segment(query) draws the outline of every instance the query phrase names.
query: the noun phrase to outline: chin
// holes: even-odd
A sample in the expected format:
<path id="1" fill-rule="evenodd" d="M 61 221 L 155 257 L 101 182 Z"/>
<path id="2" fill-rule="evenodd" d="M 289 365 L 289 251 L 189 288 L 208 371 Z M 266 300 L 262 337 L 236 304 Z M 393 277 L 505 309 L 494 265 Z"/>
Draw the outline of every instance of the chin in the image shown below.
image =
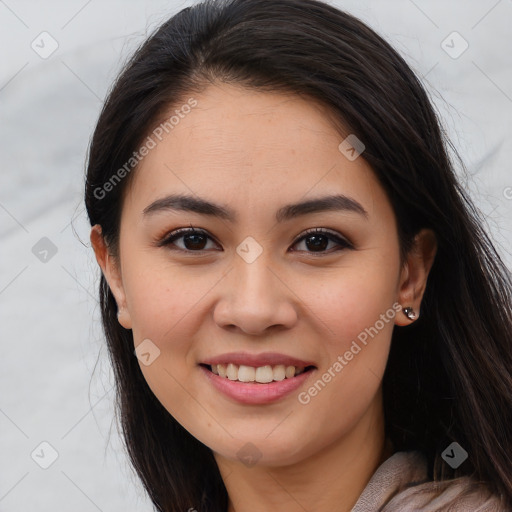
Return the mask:
<path id="1" fill-rule="evenodd" d="M 295 437 L 281 433 L 281 436 L 273 438 L 266 437 L 260 433 L 257 435 L 251 436 L 246 434 L 242 437 L 227 440 L 223 443 L 219 443 L 215 446 L 209 445 L 214 452 L 222 457 L 249 467 L 258 466 L 278 467 L 290 465 L 298 463 L 309 455 L 305 451 L 304 440 L 304 436 L 299 436 Z"/>

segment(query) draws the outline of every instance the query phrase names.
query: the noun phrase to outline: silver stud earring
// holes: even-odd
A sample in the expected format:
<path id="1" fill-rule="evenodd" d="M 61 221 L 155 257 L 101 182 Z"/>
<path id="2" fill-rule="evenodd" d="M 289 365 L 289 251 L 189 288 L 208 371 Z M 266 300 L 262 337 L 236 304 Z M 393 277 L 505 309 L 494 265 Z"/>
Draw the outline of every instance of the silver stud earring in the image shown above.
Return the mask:
<path id="1" fill-rule="evenodd" d="M 412 320 L 416 319 L 417 315 L 413 310 L 411 307 L 407 307 L 403 309 L 404 314 L 406 315 L 408 319 Z"/>

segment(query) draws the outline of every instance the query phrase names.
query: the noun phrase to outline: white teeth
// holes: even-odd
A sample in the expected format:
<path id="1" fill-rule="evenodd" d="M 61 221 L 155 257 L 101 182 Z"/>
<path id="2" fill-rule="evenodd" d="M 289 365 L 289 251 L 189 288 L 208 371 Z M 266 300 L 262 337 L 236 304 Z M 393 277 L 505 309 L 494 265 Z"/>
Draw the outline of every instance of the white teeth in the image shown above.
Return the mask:
<path id="1" fill-rule="evenodd" d="M 286 369 L 284 365 L 278 365 L 273 368 L 273 380 L 280 381 L 285 379 L 286 375 Z"/>
<path id="2" fill-rule="evenodd" d="M 227 365 L 227 371 L 226 371 L 228 379 L 233 380 L 237 380 L 238 378 L 238 367 L 231 363 Z"/>
<path id="3" fill-rule="evenodd" d="M 219 376 L 224 377 L 225 379 L 226 375 L 226 366 L 222 364 L 218 364 L 217 367 L 218 372 Z M 215 366 L 214 364 L 213 366 Z"/>
<path id="4" fill-rule="evenodd" d="M 267 383 L 272 382 L 273 378 L 273 370 L 271 366 L 267 365 L 268 366 L 258 367 L 256 370 L 256 374 L 255 378 L 256 382 L 263 383 Z"/>
<path id="5" fill-rule="evenodd" d="M 285 374 L 286 378 L 290 378 L 294 376 L 295 374 L 295 367 L 293 366 L 287 366 L 285 370 Z"/>
<path id="6" fill-rule="evenodd" d="M 248 382 L 269 383 L 273 381 L 281 381 L 287 378 L 291 378 L 304 372 L 305 368 L 300 367 L 280 365 L 272 366 L 268 365 L 256 368 L 244 365 L 237 365 L 230 363 L 226 365 L 225 364 L 211 365 L 211 369 L 213 373 L 233 381 Z"/>
<path id="7" fill-rule="evenodd" d="M 238 380 L 242 382 L 251 382 L 255 381 L 256 373 L 256 372 L 255 368 L 248 366 L 241 365 L 238 370 Z"/>

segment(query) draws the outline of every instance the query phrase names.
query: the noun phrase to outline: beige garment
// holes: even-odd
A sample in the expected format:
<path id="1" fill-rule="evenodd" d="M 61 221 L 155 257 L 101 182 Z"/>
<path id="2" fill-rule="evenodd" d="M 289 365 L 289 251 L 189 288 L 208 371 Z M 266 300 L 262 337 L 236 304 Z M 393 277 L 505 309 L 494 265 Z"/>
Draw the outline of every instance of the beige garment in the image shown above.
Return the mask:
<path id="1" fill-rule="evenodd" d="M 351 512 L 512 512 L 511 508 L 506 508 L 498 496 L 494 495 L 483 485 L 479 485 L 469 477 L 461 477 L 456 479 L 439 482 L 429 481 L 427 473 L 427 465 L 425 457 L 418 451 L 397 452 L 380 465 L 368 483 Z"/>

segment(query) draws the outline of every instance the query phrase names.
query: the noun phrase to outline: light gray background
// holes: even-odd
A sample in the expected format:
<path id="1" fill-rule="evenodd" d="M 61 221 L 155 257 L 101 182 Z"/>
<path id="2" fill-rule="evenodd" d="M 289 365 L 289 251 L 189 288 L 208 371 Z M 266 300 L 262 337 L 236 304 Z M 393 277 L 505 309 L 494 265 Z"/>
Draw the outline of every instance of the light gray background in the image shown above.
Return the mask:
<path id="1" fill-rule="evenodd" d="M 84 163 L 87 146 L 107 90 L 125 58 L 162 20 L 191 2 L 98 0 L 46 1 L 0 0 L 0 115 L 1 119 L 0 226 L 0 323 L 2 346 L 0 364 L 0 508 L 1 512 L 75 510 L 80 512 L 154 510 L 130 469 L 113 418 L 113 382 L 100 327 L 96 291 L 99 273 L 89 241 L 89 231 L 82 201 Z M 511 268 L 512 188 L 511 158 L 512 68 L 512 0 L 354 1 L 332 2 L 361 18 L 387 38 L 406 58 L 428 86 L 441 113 L 446 128 L 467 164 L 469 173 L 462 177 L 478 204 L 506 262 Z M 58 48 L 47 60 L 40 57 L 30 45 L 45 30 L 58 42 Z M 470 44 L 467 50 L 456 59 L 447 54 L 441 43 L 455 30 Z M 31 250 L 43 236 L 56 245 L 57 253 L 43 263 Z M 51 451 L 41 442 L 48 442 L 59 456 L 47 470 L 35 463 L 51 462 Z M 461 50 L 462 40 L 447 41 L 452 53 Z"/>

